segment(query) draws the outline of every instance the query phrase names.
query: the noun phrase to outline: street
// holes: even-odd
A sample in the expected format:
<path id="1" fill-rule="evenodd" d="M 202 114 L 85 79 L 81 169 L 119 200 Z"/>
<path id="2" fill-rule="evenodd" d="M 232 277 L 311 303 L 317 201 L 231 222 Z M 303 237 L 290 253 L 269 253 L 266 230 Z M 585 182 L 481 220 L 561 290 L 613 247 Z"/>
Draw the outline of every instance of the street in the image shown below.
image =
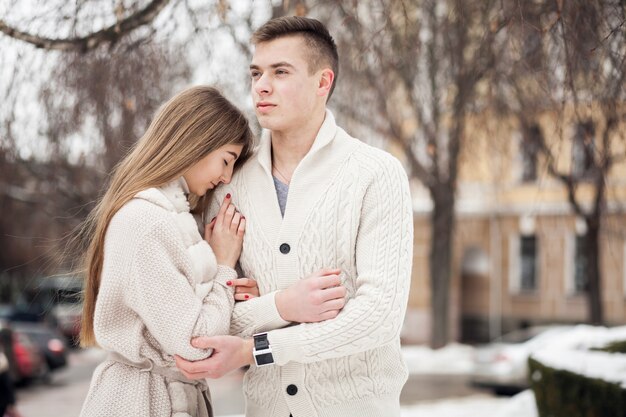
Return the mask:
<path id="1" fill-rule="evenodd" d="M 69 356 L 69 367 L 54 374 L 50 382 L 35 382 L 18 390 L 18 407 L 24 417 L 71 417 L 78 416 L 84 399 L 87 394 L 92 373 L 96 366 L 104 359 L 105 355 L 102 351 L 96 349 L 74 350 Z M 410 405 L 447 398 L 472 397 L 481 396 L 490 397 L 489 393 L 475 389 L 467 385 L 465 375 L 434 375 L 412 374 L 406 384 L 401 396 L 402 405 Z M 216 417 L 241 414 L 244 410 L 244 402 L 241 387 L 243 372 L 234 372 L 210 384 Z"/>

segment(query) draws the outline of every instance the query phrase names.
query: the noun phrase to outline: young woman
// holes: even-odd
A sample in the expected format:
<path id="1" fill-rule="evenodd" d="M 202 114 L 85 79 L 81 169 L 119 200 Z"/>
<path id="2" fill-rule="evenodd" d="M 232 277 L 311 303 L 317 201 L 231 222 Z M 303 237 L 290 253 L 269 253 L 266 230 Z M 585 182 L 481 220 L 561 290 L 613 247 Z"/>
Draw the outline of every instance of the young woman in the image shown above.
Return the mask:
<path id="1" fill-rule="evenodd" d="M 203 359 L 210 355 L 210 351 L 191 347 L 190 341 L 194 336 L 228 334 L 234 299 L 236 273 L 233 269 L 241 251 L 246 221 L 230 202 L 230 195 L 225 197 L 218 215 L 206 228 L 203 240 L 190 210 L 203 207 L 207 192 L 221 183 L 229 183 L 235 167 L 247 159 L 252 149 L 252 134 L 243 114 L 216 90 L 209 87 L 193 87 L 175 96 L 159 110 L 147 131 L 131 152 L 115 169 L 109 188 L 87 222 L 86 231 L 89 243 L 86 255 L 86 283 L 81 338 L 82 346 L 97 345 L 110 352 L 109 358 L 95 370 L 81 416 L 143 416 L 147 417 L 172 416 L 208 416 L 212 415 L 206 383 L 186 379 L 174 366 L 174 354 L 189 360 Z"/>

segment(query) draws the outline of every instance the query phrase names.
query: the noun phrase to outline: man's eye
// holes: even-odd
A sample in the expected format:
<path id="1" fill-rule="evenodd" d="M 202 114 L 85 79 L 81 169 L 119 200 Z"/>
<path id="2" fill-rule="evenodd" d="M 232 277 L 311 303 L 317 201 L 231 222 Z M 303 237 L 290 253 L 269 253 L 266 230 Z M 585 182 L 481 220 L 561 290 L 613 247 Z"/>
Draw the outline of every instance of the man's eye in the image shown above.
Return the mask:
<path id="1" fill-rule="evenodd" d="M 260 72 L 251 72 L 251 78 L 255 79 L 259 77 L 260 76 Z"/>
<path id="2" fill-rule="evenodd" d="M 278 69 L 276 72 L 276 74 L 283 75 L 283 74 L 287 74 L 287 71 L 282 69 Z"/>
<path id="3" fill-rule="evenodd" d="M 224 159 L 223 162 L 224 160 L 224 165 L 227 166 L 228 166 L 228 161 Z"/>

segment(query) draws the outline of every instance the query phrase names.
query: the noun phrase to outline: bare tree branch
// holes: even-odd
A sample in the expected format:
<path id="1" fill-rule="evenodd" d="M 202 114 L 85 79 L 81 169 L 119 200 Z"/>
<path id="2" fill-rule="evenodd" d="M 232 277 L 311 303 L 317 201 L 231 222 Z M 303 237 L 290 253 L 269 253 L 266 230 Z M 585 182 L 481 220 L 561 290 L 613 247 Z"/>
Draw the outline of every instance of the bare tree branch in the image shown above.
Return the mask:
<path id="1" fill-rule="evenodd" d="M 82 37 L 68 38 L 49 38 L 36 35 L 21 31 L 8 25 L 4 20 L 0 20 L 0 31 L 6 35 L 31 44 L 38 48 L 50 50 L 70 51 L 71 50 L 85 52 L 95 49 L 103 44 L 115 44 L 122 38 L 136 29 L 142 26 L 150 24 L 162 10 L 171 0 L 153 0 L 144 8 L 134 13 L 113 25 Z"/>

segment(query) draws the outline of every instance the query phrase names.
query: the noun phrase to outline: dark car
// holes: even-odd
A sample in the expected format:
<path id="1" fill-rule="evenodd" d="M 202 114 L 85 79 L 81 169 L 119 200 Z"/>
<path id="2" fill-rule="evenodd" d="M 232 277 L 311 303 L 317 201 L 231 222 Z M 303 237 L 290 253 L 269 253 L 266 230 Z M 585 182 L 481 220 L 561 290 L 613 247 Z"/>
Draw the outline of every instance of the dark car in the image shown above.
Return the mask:
<path id="1" fill-rule="evenodd" d="M 35 379 L 46 376 L 47 370 L 47 366 L 42 352 L 36 344 L 28 335 L 17 330 L 12 329 L 12 358 L 9 362 L 13 361 L 15 365 L 13 372 L 13 379 L 18 384 L 23 384 Z"/>
<path id="2" fill-rule="evenodd" d="M 15 373 L 16 365 L 14 356 L 13 351 L 13 334 L 12 330 L 8 324 L 5 320 L 0 319 L 0 349 L 6 356 L 8 360 L 9 364 L 9 370 L 12 377 Z"/>
<path id="3" fill-rule="evenodd" d="M 13 322 L 17 321 L 22 322 L 38 322 L 44 319 L 44 313 L 41 309 L 36 309 L 32 306 L 26 307 L 20 307 L 15 305 L 9 304 L 0 304 L 0 320 L 7 322 Z"/>
<path id="4" fill-rule="evenodd" d="M 46 371 L 53 371 L 67 366 L 67 359 L 68 349 L 64 337 L 58 331 L 43 323 L 14 322 L 12 326 L 15 332 L 26 334 L 37 346 L 43 355 L 45 362 Z"/>
<path id="5" fill-rule="evenodd" d="M 60 332 L 67 338 L 68 342 L 74 345 L 77 344 L 81 326 L 82 306 L 81 294 L 83 287 L 83 281 L 81 277 L 73 275 L 55 275 L 57 276 L 46 277 L 41 279 L 34 293 L 32 304 L 45 306 L 46 316 L 50 322 L 54 323 Z"/>

